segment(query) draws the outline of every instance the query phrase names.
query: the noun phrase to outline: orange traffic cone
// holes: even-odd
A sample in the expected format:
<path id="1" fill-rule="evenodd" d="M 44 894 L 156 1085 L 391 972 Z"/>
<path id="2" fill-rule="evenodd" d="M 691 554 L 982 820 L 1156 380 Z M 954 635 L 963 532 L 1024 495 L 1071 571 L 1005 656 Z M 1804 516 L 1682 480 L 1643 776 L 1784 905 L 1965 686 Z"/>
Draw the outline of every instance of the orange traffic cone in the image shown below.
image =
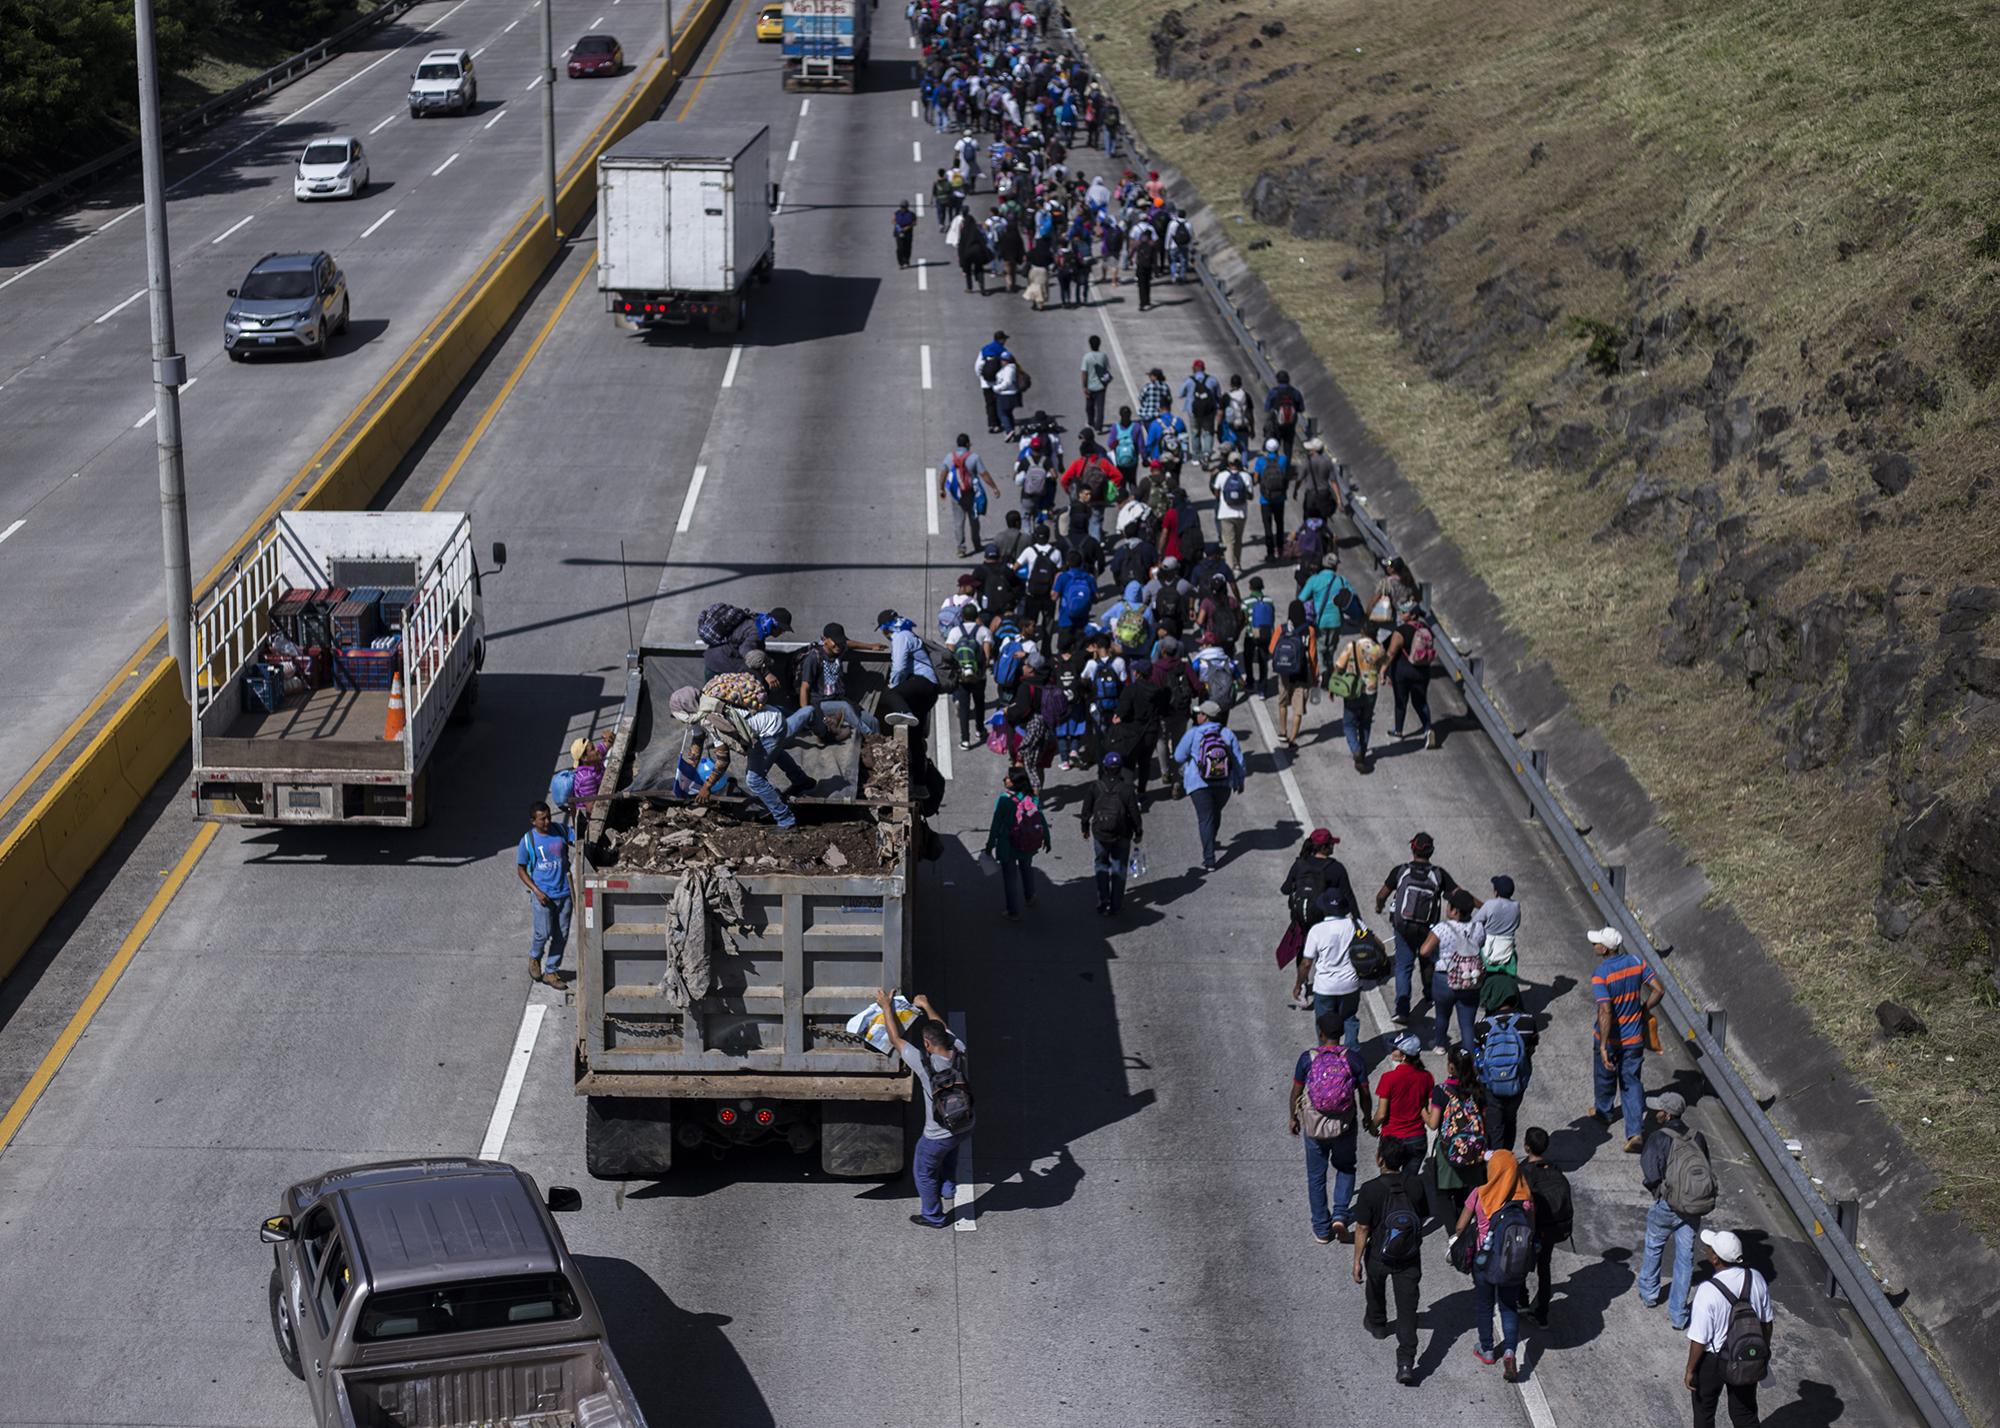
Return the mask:
<path id="1" fill-rule="evenodd" d="M 403 738 L 406 726 L 406 710 L 401 673 L 396 673 L 393 678 L 385 719 L 383 739 L 387 741 Z"/>

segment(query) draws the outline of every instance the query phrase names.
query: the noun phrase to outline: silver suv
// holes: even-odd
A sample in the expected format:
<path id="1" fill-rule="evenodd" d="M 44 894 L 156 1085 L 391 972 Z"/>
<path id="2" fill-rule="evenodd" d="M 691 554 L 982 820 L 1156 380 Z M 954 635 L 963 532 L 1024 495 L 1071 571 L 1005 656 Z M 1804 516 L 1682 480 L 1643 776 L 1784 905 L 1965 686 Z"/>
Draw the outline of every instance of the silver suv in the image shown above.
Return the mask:
<path id="1" fill-rule="evenodd" d="M 316 358 L 325 356 L 330 336 L 347 330 L 351 309 L 345 277 L 329 254 L 320 253 L 267 254 L 254 265 L 240 287 L 227 290 L 233 300 L 223 321 L 224 348 L 232 360 L 243 360 L 254 350 L 303 350 Z"/>
<path id="2" fill-rule="evenodd" d="M 477 103 L 477 83 L 472 55 L 463 48 L 433 50 L 424 56 L 413 74 L 408 103 L 412 118 L 447 110 L 460 114 L 472 112 Z"/>

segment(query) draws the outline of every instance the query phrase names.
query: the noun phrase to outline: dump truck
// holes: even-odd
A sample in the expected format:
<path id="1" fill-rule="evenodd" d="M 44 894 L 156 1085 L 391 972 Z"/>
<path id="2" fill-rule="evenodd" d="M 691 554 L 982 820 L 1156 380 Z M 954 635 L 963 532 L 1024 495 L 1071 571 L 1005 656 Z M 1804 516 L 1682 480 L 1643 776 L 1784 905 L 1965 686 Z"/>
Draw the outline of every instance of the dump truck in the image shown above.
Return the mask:
<path id="1" fill-rule="evenodd" d="M 198 820 L 260 824 L 421 826 L 428 816 L 428 764 L 450 719 L 469 720 L 476 705 L 484 645 L 481 575 L 464 513 L 285 511 L 193 610 L 193 809 Z M 493 568 L 505 563 L 505 547 L 493 545 Z"/>
<path id="2" fill-rule="evenodd" d="M 771 181 L 769 130 L 761 125 L 658 120 L 644 124 L 606 150 L 598 160 L 598 285 L 608 313 L 629 330 L 704 322 L 711 333 L 735 333 L 748 320 L 750 283 L 769 281 L 774 267 L 777 185 Z"/>
<path id="3" fill-rule="evenodd" d="M 871 0 L 784 0 L 781 48 L 783 63 L 783 87 L 788 91 L 817 90 L 852 92 L 861 86 L 869 61 Z"/>
<path id="4" fill-rule="evenodd" d="M 579 1191 L 555 1185 L 543 1196 L 530 1176 L 500 1161 L 430 1158 L 350 1166 L 288 1187 L 279 1213 L 262 1221 L 259 1239 L 273 1250 L 267 1297 L 280 1361 L 309 1387 L 318 1428 L 645 1428 L 643 1415 L 609 1345 L 599 1309 L 552 1216 L 581 1206 Z"/>
<path id="5" fill-rule="evenodd" d="M 908 730 L 790 749 L 815 785 L 792 803 L 799 826 L 785 830 L 755 819 L 762 808 L 736 791 L 698 801 L 674 792 L 689 730 L 667 712 L 670 695 L 707 677 L 699 647 L 642 648 L 629 656 L 627 686 L 607 760 L 603 792 L 582 810 L 584 825 L 575 845 L 573 937 L 578 961 L 575 1091 L 586 1100 L 586 1165 L 594 1177 L 664 1176 L 677 1155 L 775 1141 L 803 1154 L 817 1147 L 824 1170 L 840 1176 L 888 1176 L 904 1165 L 906 1107 L 913 1079 L 903 1063 L 845 1028 L 885 988 L 911 983 L 912 857 L 927 834 L 912 796 Z M 887 673 L 884 655 L 851 655 L 849 686 L 866 710 L 878 700 Z M 767 651 L 782 665 L 803 647 L 772 642 Z"/>

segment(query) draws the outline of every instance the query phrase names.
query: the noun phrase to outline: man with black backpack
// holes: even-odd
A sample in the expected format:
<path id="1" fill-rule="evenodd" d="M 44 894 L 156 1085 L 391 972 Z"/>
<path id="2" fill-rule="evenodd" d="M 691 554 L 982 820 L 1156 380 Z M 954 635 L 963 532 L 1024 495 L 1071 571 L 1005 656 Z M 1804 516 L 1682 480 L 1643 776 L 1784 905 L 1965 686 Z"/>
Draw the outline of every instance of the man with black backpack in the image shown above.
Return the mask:
<path id="1" fill-rule="evenodd" d="M 1183 656 L 1181 641 L 1172 634 L 1163 634 L 1156 642 L 1149 681 L 1160 691 L 1156 704 L 1160 717 L 1161 776 L 1169 798 L 1185 797 L 1183 781 L 1176 778 L 1175 751 L 1184 737 L 1198 697 L 1198 691 L 1192 668 Z"/>
<path id="2" fill-rule="evenodd" d="M 1547 1129 L 1531 1125 L 1524 1134 L 1526 1157 L 1521 1170 L 1529 1181 L 1538 1231 L 1535 1271 L 1536 1285 L 1528 1313 L 1542 1326 L 1547 1326 L 1551 1286 L 1551 1264 L 1554 1245 L 1568 1241 L 1573 1234 L 1574 1206 L 1572 1191 L 1564 1172 L 1547 1159 L 1550 1139 Z"/>
<path id="3" fill-rule="evenodd" d="M 1291 486 L 1290 459 L 1279 449 L 1275 440 L 1267 440 L 1265 450 L 1252 464 L 1263 531 L 1263 538 L 1267 562 L 1275 562 L 1283 558 L 1286 544 L 1286 506 Z"/>
<path id="4" fill-rule="evenodd" d="M 1038 525 L 1033 532 L 1031 543 L 1023 552 L 1015 570 L 1023 590 L 1020 612 L 1024 623 L 1045 636 L 1052 631 L 1055 611 L 1053 592 L 1056 578 L 1062 568 L 1062 554 L 1054 544 L 1048 526 Z"/>
<path id="5" fill-rule="evenodd" d="M 1202 868 L 1212 871 L 1217 861 L 1216 848 L 1221 816 L 1232 793 L 1242 793 L 1245 771 L 1239 740 L 1223 723 L 1223 709 L 1210 699 L 1195 705 L 1191 725 L 1175 745 L 1173 759 L 1184 771 L 1183 788 L 1193 802 L 1202 850 Z"/>
<path id="6" fill-rule="evenodd" d="M 1388 1338 L 1392 1330 L 1386 1311 L 1387 1290 L 1393 1288 L 1395 1311 L 1393 1332 L 1397 1340 L 1397 1383 L 1416 1387 L 1417 1319 L 1422 1269 L 1422 1241 L 1426 1224 L 1442 1215 L 1429 1198 L 1421 1175 L 1409 1160 L 1410 1151 L 1403 1141 L 1384 1138 L 1378 1145 L 1375 1159 L 1381 1175 L 1361 1186 L 1351 1208 L 1354 1239 L 1352 1274 L 1355 1282 L 1364 1286 L 1364 1326 L 1374 1338 Z"/>
<path id="7" fill-rule="evenodd" d="M 1216 512 L 1217 526 L 1225 549 L 1228 566 L 1232 572 L 1241 572 L 1244 527 L 1253 493 L 1252 477 L 1243 467 L 1239 453 L 1231 452 L 1222 470 L 1213 477 L 1211 485 L 1217 499 Z"/>
<path id="8" fill-rule="evenodd" d="M 1125 773 L 1125 756 L 1116 748 L 1107 748 L 1099 755 L 1097 777 L 1085 790 L 1079 812 L 1082 834 L 1092 845 L 1097 896 L 1096 913 L 1101 916 L 1115 916 L 1121 909 L 1125 882 L 1134 846 L 1143 841 L 1143 822 L 1139 799 Z"/>
<path id="9" fill-rule="evenodd" d="M 1642 1258 L 1636 1279 L 1640 1302 L 1651 1309 L 1661 1302 L 1661 1264 L 1669 1241 L 1674 1249 L 1670 1283 L 1666 1295 L 1671 1327 L 1684 1331 L 1690 1323 L 1689 1297 L 1693 1272 L 1694 1243 L 1702 1217 L 1714 1210 L 1719 1187 L 1704 1136 L 1684 1125 L 1685 1099 L 1679 1092 L 1666 1091 L 1647 1098 L 1645 1104 L 1655 1123 L 1641 1151 L 1642 1181 L 1655 1198 L 1647 1211 Z"/>
<path id="10" fill-rule="evenodd" d="M 1190 435 L 1191 455 L 1205 467 L 1211 465 L 1214 457 L 1217 425 L 1223 399 L 1220 383 L 1206 371 L 1205 364 L 1201 359 L 1194 359 L 1189 375 L 1182 382 L 1179 393 L 1181 407 L 1188 412 L 1187 422 Z"/>
<path id="11" fill-rule="evenodd" d="M 1745 1265 L 1742 1238 L 1728 1230 L 1703 1230 L 1700 1236 L 1712 1274 L 1695 1291 L 1687 1335 L 1689 1342 L 1684 1381 L 1692 1396 L 1694 1428 L 1714 1428 L 1718 1404 L 1727 1395 L 1731 1428 L 1753 1428 L 1759 1421 L 1755 1386 L 1767 1376 L 1774 1317 L 1767 1283 L 1761 1274 Z"/>
<path id="12" fill-rule="evenodd" d="M 966 1070 L 966 1048 L 923 993 L 909 999 L 924 1015 L 915 1046 L 902 1033 L 888 989 L 877 989 L 877 1005 L 885 1011 L 881 1020 L 894 1052 L 916 1075 L 919 1099 L 924 1108 L 925 1124 L 911 1163 L 920 1202 L 919 1212 L 910 1216 L 912 1225 L 939 1230 L 951 1224 L 948 1209 L 956 1194 L 955 1159 L 960 1142 L 972 1132 L 976 1118 Z"/>
<path id="13" fill-rule="evenodd" d="M 1410 841 L 1411 859 L 1392 868 L 1375 898 L 1375 910 L 1379 913 L 1388 907 L 1395 949 L 1394 974 L 1396 992 L 1395 1021 L 1406 1024 L 1410 1018 L 1412 977 L 1417 965 L 1417 952 L 1438 920 L 1445 899 L 1458 886 L 1447 871 L 1429 861 L 1436 845 L 1428 833 L 1418 832 Z M 1430 978 L 1426 967 L 1422 983 L 1427 988 Z"/>
<path id="14" fill-rule="evenodd" d="M 1288 371 L 1281 370 L 1276 373 L 1277 382 L 1267 394 L 1265 406 L 1267 436 L 1275 437 L 1288 461 L 1292 457 L 1297 424 L 1305 410 L 1305 400 L 1302 394 L 1291 382 Z"/>

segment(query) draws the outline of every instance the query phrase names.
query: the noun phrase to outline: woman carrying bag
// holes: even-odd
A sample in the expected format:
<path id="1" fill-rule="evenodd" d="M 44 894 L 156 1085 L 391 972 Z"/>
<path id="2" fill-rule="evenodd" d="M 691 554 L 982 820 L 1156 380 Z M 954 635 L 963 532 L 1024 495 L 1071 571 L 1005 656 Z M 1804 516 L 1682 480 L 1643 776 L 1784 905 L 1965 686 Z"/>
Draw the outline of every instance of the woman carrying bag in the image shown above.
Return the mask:
<path id="1" fill-rule="evenodd" d="M 1534 1206 L 1530 1184 L 1510 1151 L 1496 1149 L 1486 1160 L 1484 1185 L 1463 1205 L 1456 1223 L 1456 1233 L 1463 1234 L 1470 1225 L 1475 1227 L 1471 1270 L 1476 1294 L 1477 1358 L 1486 1365 L 1502 1362 L 1505 1381 L 1515 1382 L 1520 1292 L 1534 1260 Z M 1493 1316 L 1497 1306 L 1501 1328 L 1497 1345 L 1493 1333 Z"/>
<path id="2" fill-rule="evenodd" d="M 1031 909 L 1036 901 L 1032 875 L 1032 858 L 1036 853 L 1049 850 L 1050 842 L 1046 819 L 1034 794 L 1027 770 L 1018 766 L 1009 769 L 1001 794 L 996 798 L 984 851 L 1000 866 L 1005 917 L 1018 920 L 1017 898 Z"/>
<path id="3" fill-rule="evenodd" d="M 1387 663 L 1386 651 L 1373 637 L 1363 632 L 1346 641 L 1340 648 L 1330 667 L 1327 679 L 1328 692 L 1343 701 L 1343 728 L 1355 770 L 1364 774 L 1371 772 L 1370 745 L 1372 726 L 1382 675 Z"/>
<path id="4" fill-rule="evenodd" d="M 1306 931 L 1322 917 L 1316 905 L 1321 894 L 1331 887 L 1343 891 L 1350 907 L 1356 905 L 1347 869 L 1333 855 L 1333 848 L 1340 840 L 1327 829 L 1320 828 L 1307 835 L 1279 890 L 1286 901 L 1289 925 L 1274 954 L 1280 971 L 1290 966 L 1303 945 Z M 1290 1003 L 1299 1010 L 1312 1010 L 1310 997 Z"/>

